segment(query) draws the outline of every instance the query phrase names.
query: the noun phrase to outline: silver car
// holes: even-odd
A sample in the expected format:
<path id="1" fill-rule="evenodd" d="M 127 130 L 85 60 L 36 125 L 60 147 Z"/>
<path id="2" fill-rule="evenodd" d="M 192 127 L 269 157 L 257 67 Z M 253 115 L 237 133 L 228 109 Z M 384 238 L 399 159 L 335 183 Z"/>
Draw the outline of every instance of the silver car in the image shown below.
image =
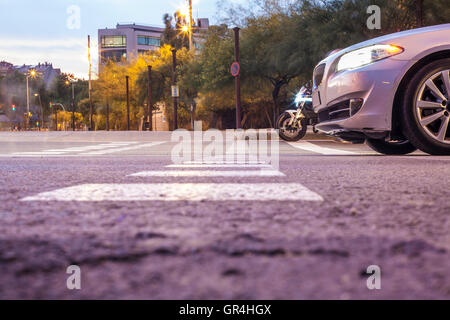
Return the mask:
<path id="1" fill-rule="evenodd" d="M 377 38 L 334 52 L 318 64 L 314 71 L 313 82 L 313 106 L 319 117 L 319 123 L 316 128 L 327 133 L 355 143 L 367 143 L 375 150 L 384 154 L 407 154 L 419 149 L 429 154 L 442 155 L 450 155 L 450 82 L 449 78 L 450 64 L 450 24 L 446 24 L 401 32 Z"/>

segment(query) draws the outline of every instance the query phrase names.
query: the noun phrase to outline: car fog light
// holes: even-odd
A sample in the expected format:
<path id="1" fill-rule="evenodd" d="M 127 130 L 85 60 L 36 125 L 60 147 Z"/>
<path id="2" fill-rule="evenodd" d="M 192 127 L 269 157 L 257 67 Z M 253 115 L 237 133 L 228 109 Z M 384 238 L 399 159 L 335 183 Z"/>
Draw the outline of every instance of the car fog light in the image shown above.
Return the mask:
<path id="1" fill-rule="evenodd" d="M 360 98 L 358 99 L 350 99 L 349 105 L 350 107 L 350 116 L 352 116 L 354 115 L 362 108 L 364 100 Z"/>

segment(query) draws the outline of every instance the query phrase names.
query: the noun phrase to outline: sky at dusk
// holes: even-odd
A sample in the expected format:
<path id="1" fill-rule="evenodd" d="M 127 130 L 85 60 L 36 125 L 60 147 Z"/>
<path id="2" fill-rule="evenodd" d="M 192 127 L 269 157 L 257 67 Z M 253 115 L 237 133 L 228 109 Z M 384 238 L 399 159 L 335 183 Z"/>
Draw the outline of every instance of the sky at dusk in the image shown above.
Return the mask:
<path id="1" fill-rule="evenodd" d="M 91 35 L 92 43 L 92 55 L 93 73 L 97 70 L 98 53 L 97 46 L 97 30 L 105 27 L 112 28 L 118 23 L 141 23 L 158 26 L 162 26 L 162 17 L 164 13 L 173 13 L 177 8 L 186 3 L 185 0 L 54 0 L 0 0 L 0 61 L 5 60 L 16 65 L 29 64 L 36 64 L 40 62 L 51 62 L 55 68 L 61 68 L 63 72 L 73 73 L 78 77 L 87 78 L 88 71 L 87 46 L 87 34 Z M 194 8 L 194 18 L 201 17 L 208 17 L 213 24 L 216 20 L 217 8 L 216 4 L 217 0 L 193 0 Z M 74 19 L 79 8 L 80 20 Z"/>

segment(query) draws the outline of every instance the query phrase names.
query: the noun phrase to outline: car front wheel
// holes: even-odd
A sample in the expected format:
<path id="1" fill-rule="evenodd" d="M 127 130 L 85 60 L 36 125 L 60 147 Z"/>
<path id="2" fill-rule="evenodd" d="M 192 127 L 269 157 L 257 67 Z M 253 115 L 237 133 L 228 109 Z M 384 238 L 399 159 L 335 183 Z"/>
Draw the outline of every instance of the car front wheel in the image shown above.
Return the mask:
<path id="1" fill-rule="evenodd" d="M 450 155 L 450 59 L 441 59 L 425 66 L 420 69 L 411 80 L 407 86 L 401 109 L 401 114 L 403 133 L 414 146 L 427 153 L 435 155 Z"/>

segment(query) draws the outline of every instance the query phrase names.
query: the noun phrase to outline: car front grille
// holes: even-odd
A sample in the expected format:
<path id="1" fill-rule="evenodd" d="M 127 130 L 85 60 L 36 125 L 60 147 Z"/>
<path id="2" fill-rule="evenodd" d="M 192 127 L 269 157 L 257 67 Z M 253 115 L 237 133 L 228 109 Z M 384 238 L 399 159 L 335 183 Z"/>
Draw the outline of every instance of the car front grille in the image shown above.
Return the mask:
<path id="1" fill-rule="evenodd" d="M 314 88 L 317 88 L 322 82 L 324 75 L 326 64 L 321 64 L 315 68 L 313 76 Z"/>
<path id="2" fill-rule="evenodd" d="M 330 107 L 325 110 L 319 112 L 319 123 L 324 122 L 349 118 L 351 114 L 349 103 L 349 99 L 345 101 L 341 102 Z"/>

